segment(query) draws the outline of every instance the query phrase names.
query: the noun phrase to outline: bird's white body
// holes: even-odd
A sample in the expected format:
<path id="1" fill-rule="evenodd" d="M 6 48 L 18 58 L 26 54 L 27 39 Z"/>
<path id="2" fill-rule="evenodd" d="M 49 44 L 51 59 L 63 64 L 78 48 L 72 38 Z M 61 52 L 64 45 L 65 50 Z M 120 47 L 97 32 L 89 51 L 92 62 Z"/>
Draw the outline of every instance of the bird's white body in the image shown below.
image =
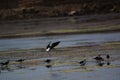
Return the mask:
<path id="1" fill-rule="evenodd" d="M 55 47 L 61 42 L 59 41 L 52 43 L 50 41 L 46 48 L 47 53 L 48 52 Z"/>
<path id="2" fill-rule="evenodd" d="M 50 48 L 47 48 L 46 50 L 47 52 L 50 51 Z"/>

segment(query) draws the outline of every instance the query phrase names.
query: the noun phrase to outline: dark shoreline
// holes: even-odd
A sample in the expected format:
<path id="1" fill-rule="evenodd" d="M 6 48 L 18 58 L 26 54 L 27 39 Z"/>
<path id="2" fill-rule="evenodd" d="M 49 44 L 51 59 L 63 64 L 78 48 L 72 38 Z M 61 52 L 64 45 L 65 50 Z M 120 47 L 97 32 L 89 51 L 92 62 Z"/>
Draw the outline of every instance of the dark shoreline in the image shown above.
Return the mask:
<path id="1" fill-rule="evenodd" d="M 98 14 L 115 13 L 120 13 L 120 5 L 119 7 L 120 1 L 118 0 L 108 0 L 110 1 L 104 0 L 11 0 L 13 1 L 9 0 L 1 0 L 0 7 L 0 19 L 2 20 L 6 19 L 5 20 L 11 19 L 15 20 L 13 19 L 28 19 L 32 18 L 31 19 L 35 18 L 48 17 L 68 16 L 72 16 L 74 15 L 79 16 L 83 15 Z"/>

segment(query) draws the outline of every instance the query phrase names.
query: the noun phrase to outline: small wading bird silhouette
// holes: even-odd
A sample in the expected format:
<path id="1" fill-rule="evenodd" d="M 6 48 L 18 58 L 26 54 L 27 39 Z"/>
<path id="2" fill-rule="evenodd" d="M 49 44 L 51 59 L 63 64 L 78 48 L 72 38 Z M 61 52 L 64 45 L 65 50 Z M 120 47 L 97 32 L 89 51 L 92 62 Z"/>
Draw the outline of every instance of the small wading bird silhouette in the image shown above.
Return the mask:
<path id="1" fill-rule="evenodd" d="M 47 63 L 50 63 L 51 61 L 52 60 L 48 59 L 44 61 Z"/>
<path id="2" fill-rule="evenodd" d="M 103 62 L 98 62 L 98 66 L 102 66 L 106 63 Z"/>
<path id="3" fill-rule="evenodd" d="M 52 43 L 50 41 L 46 48 L 47 53 L 48 52 L 55 47 L 61 42 L 59 41 Z"/>
<path id="4" fill-rule="evenodd" d="M 7 62 L 2 62 L 0 63 L 2 67 L 3 66 L 8 66 L 8 65 L 10 61 L 10 60 L 5 61 Z"/>
<path id="5" fill-rule="evenodd" d="M 110 55 L 108 54 L 106 55 L 107 61 L 107 65 L 110 65 L 110 61 L 109 58 L 110 60 Z"/>
<path id="6" fill-rule="evenodd" d="M 15 61 L 18 62 L 23 63 L 21 62 L 25 61 L 25 59 L 19 59 Z"/>
<path id="7" fill-rule="evenodd" d="M 106 58 L 109 59 L 110 57 L 109 53 L 108 55 L 107 53 Z"/>
<path id="8" fill-rule="evenodd" d="M 110 62 L 107 62 L 107 65 L 110 65 Z"/>
<path id="9" fill-rule="evenodd" d="M 50 41 L 46 48 L 47 53 L 48 52 L 55 47 L 61 42 L 59 41 L 52 43 Z M 48 59 L 43 62 L 50 63 L 51 61 L 51 59 Z M 52 67 L 52 65 L 49 65 L 49 64 L 45 66 L 48 68 Z"/>
<path id="10" fill-rule="evenodd" d="M 85 66 L 86 62 L 86 59 L 83 60 L 79 62 L 80 66 Z"/>
<path id="11" fill-rule="evenodd" d="M 98 61 L 104 61 L 104 60 L 101 56 L 101 55 L 96 56 L 98 57 L 92 58 Z"/>
<path id="12" fill-rule="evenodd" d="M 47 63 L 46 68 L 51 68 L 53 66 L 49 64 L 48 65 Z"/>

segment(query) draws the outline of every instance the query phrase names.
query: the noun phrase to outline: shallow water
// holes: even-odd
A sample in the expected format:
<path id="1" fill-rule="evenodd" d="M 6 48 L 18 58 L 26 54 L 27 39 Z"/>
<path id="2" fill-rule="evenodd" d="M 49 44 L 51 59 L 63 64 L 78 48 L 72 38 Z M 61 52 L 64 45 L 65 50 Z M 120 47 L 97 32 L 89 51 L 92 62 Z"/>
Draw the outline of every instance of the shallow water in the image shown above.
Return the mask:
<path id="1" fill-rule="evenodd" d="M 36 37 L 22 38 L 6 39 L 0 39 L 0 51 L 2 51 L 14 49 L 23 49 L 38 48 L 45 48 L 47 44 L 51 41 L 53 42 L 56 41 L 61 41 L 60 45 L 57 46 L 60 47 L 67 47 L 78 46 L 97 45 L 107 42 L 114 41 L 120 41 L 120 32 L 116 32 L 118 33 L 101 33 L 101 34 L 99 33 L 95 34 L 97 33 L 93 34 L 82 34 L 70 35 L 66 35 L 52 36 Z"/>
<path id="2" fill-rule="evenodd" d="M 120 75 L 120 65 L 119 65 L 120 62 L 116 62 L 116 61 L 111 63 L 113 64 L 109 66 L 105 66 L 107 65 L 100 67 L 96 66 L 94 62 L 90 63 L 88 63 L 85 67 L 87 68 L 84 68 L 78 65 L 74 65 L 72 64 L 66 65 L 63 63 L 62 62 L 63 66 L 59 65 L 53 65 L 53 67 L 48 69 L 49 68 L 47 68 L 43 65 L 41 65 L 33 67 L 28 67 L 21 69 L 19 69 L 11 71 L 4 70 L 4 71 L 2 70 L 0 74 L 0 80 L 84 80 L 82 79 L 87 80 L 119 80 L 120 78 L 119 73 Z M 115 63 L 119 63 L 117 64 Z"/>
<path id="3" fill-rule="evenodd" d="M 88 63 L 84 66 L 79 66 L 81 65 L 77 63 L 82 60 L 78 57 L 69 59 L 70 58 L 56 57 L 52 57 L 48 59 L 51 59 L 52 61 L 52 68 L 47 68 L 44 66 L 48 65 L 44 62 L 41 61 L 43 61 L 49 58 L 45 58 L 34 59 L 36 60 L 40 60 L 41 62 L 39 65 L 35 66 L 31 66 L 30 68 L 29 66 L 22 64 L 24 65 L 14 64 L 9 64 L 8 68 L 3 70 L 0 70 L 0 80 L 84 80 L 82 79 L 87 80 L 119 80 L 120 78 L 119 73 L 120 75 L 120 69 L 119 52 L 117 55 L 115 54 L 112 55 L 112 58 L 117 58 L 119 59 L 111 60 L 110 61 L 111 65 L 107 65 L 106 63 L 102 66 L 98 66 L 96 62 L 96 61 L 91 58 L 89 59 L 88 57 L 87 62 Z M 24 67 L 19 67 L 22 66 Z M 104 55 L 103 57 L 105 57 Z"/>

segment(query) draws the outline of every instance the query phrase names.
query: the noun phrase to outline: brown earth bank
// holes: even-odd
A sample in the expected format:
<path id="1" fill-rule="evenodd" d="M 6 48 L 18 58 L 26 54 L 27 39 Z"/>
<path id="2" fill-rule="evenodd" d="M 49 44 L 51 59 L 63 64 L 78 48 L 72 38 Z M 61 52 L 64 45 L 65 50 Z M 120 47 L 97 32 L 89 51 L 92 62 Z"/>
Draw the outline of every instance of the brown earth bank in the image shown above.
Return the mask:
<path id="1" fill-rule="evenodd" d="M 120 14 L 118 13 L 116 14 L 109 14 L 93 15 L 78 16 L 64 17 L 47 18 L 36 19 L 20 20 L 13 20 L 1 21 L 0 24 L 0 38 L 10 38 L 25 37 L 42 36 L 55 35 L 72 34 L 95 33 L 112 32 L 119 32 L 120 30 Z"/>
<path id="2" fill-rule="evenodd" d="M 112 13 L 120 13 L 120 0 L 0 0 L 0 18 L 1 20 L 8 19 L 6 20 L 11 19 L 24 19 L 33 18 L 50 17 L 54 17 L 65 16 L 82 15 L 95 14 Z"/>

